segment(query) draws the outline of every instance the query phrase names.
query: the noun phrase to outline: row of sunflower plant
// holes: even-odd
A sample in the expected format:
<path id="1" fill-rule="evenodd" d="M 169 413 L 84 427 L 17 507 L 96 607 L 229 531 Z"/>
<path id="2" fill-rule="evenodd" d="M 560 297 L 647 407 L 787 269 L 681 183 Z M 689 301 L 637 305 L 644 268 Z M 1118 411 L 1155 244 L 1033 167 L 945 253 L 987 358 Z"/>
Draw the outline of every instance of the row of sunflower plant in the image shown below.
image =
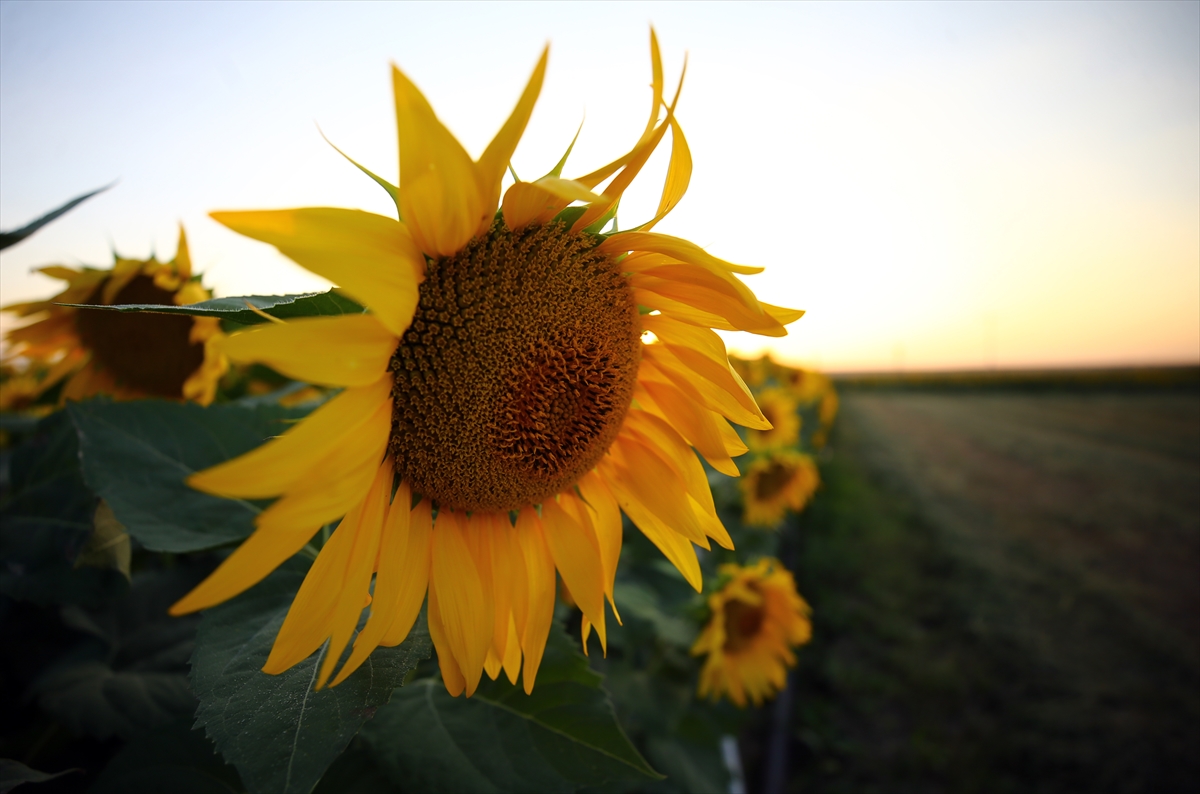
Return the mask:
<path id="1" fill-rule="evenodd" d="M 398 185 L 356 165 L 393 197 L 397 218 L 332 208 L 212 213 L 217 222 L 276 249 L 339 287 L 322 294 L 215 298 L 193 271 L 185 233 L 171 261 L 122 259 L 107 268 L 42 267 L 67 286 L 50 299 L 5 307 L 24 323 L 8 333 L 0 381 L 4 465 L 0 467 L 0 584 L 4 611 L 5 781 L 37 782 L 62 771 L 38 771 L 39 760 L 83 758 L 92 790 L 297 791 L 666 791 L 725 790 L 738 771 L 716 749 L 747 724 L 746 710 L 775 696 L 810 633 L 808 609 L 777 552 L 787 516 L 803 509 L 820 483 L 815 462 L 837 412 L 836 394 L 825 376 L 760 360 L 730 360 L 717 329 L 780 337 L 802 313 L 761 302 L 739 278 L 762 270 L 720 260 L 685 240 L 651 231 L 685 195 L 693 164 L 651 33 L 652 111 L 635 146 L 606 166 L 573 179 L 562 177 L 571 147 L 542 179 L 501 184 L 539 94 L 548 59 L 544 52 L 515 109 L 478 161 L 469 157 L 402 71 L 392 69 L 401 163 Z M 619 199 L 669 132 L 669 169 L 656 214 L 638 227 L 618 229 Z"/>

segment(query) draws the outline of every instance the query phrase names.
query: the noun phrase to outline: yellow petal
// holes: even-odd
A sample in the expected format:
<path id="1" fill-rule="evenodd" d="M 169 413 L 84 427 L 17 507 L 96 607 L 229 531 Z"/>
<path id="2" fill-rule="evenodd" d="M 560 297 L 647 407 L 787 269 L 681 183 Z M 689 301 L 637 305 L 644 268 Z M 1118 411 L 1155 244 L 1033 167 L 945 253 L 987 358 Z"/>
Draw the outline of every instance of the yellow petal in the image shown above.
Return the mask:
<path id="1" fill-rule="evenodd" d="M 383 325 L 399 338 L 410 323 L 417 304 L 419 284 L 424 280 L 425 261 L 406 225 L 390 218 L 361 211 L 335 208 L 305 208 L 288 210 L 211 213 L 211 217 L 237 232 L 276 247 L 282 253 L 305 268 L 339 285 L 346 294 L 369 308 Z"/>
<path id="2" fill-rule="evenodd" d="M 730 295 L 726 289 L 716 289 L 713 284 L 703 284 L 659 277 L 655 274 L 637 273 L 630 278 L 630 284 L 639 292 L 652 294 L 648 297 L 643 295 L 638 303 L 670 313 L 677 312 L 682 306 L 700 310 L 723 318 L 728 324 L 727 329 L 743 330 L 762 335 L 779 337 L 786 336 L 787 332 L 781 323 L 764 311 L 758 301 L 749 302 L 745 294 Z M 709 279 L 715 279 L 707 271 L 698 271 Z M 695 324 L 717 327 L 713 324 L 700 322 Z"/>
<path id="3" fill-rule="evenodd" d="M 390 433 L 392 408 L 389 404 L 379 406 L 360 431 L 347 438 L 345 442 L 311 468 L 290 487 L 288 491 L 257 517 L 256 523 L 260 528 L 270 525 L 293 525 L 319 527 L 343 515 L 357 502 L 368 489 L 375 470 L 384 456 Z"/>
<path id="4" fill-rule="evenodd" d="M 647 138 L 638 145 L 631 154 L 628 162 L 621 171 L 605 189 L 602 202 L 592 204 L 573 224 L 571 231 L 575 234 L 593 224 L 613 208 L 638 174 L 660 142 L 667 128 L 667 124 L 662 124 Z M 580 183 L 587 185 L 581 178 Z"/>
<path id="5" fill-rule="evenodd" d="M 515 572 L 508 550 L 507 538 L 502 534 L 511 528 L 507 516 L 489 512 L 477 512 L 470 516 L 468 534 L 472 543 L 472 551 L 476 556 L 480 569 L 487 572 L 483 578 L 490 578 L 490 587 L 484 586 L 490 593 L 490 601 L 493 609 L 492 634 L 490 641 L 491 652 L 495 658 L 497 673 L 504 656 L 508 634 L 507 630 L 512 611 L 512 596 Z"/>
<path id="6" fill-rule="evenodd" d="M 400 171 L 399 194 L 400 211 L 418 247 L 430 257 L 449 256 L 459 251 L 479 230 L 481 218 L 494 209 L 494 202 L 486 205 L 477 166 L 450 132 L 437 118 L 428 102 L 412 82 L 393 66 L 393 83 L 397 120 Z"/>
<path id="7" fill-rule="evenodd" d="M 759 302 L 765 312 L 775 319 L 781 324 L 786 325 L 797 320 L 805 314 L 805 310 L 782 308 L 763 302 Z"/>
<path id="8" fill-rule="evenodd" d="M 616 615 L 617 611 L 613 600 L 615 577 L 623 540 L 621 519 L 619 505 L 598 474 L 593 470 L 582 477 L 577 484 L 583 501 L 589 513 L 592 527 L 597 537 L 604 574 L 605 591 Z"/>
<path id="9" fill-rule="evenodd" d="M 474 693 L 483 670 L 483 665 L 492 636 L 492 607 L 486 600 L 479 570 L 465 537 L 464 516 L 448 510 L 441 510 L 433 532 L 430 592 L 436 592 L 446 639 L 465 681 L 465 690 L 468 697 Z"/>
<path id="10" fill-rule="evenodd" d="M 544 50 L 524 91 L 511 115 L 480 157 L 478 164 L 480 192 L 484 214 L 481 220 L 484 225 L 479 231 L 485 231 L 491 220 L 491 211 L 497 206 L 500 195 L 500 188 L 504 173 L 527 124 L 542 87 L 547 63 L 549 46 Z"/>
<path id="11" fill-rule="evenodd" d="M 702 590 L 703 579 L 692 543 L 662 521 L 643 505 L 641 501 L 625 490 L 614 476 L 615 463 L 609 459 L 602 461 L 599 469 L 624 511 L 643 534 L 657 546 L 698 593 Z"/>
<path id="12" fill-rule="evenodd" d="M 496 680 L 503 668 L 503 663 L 500 657 L 496 655 L 495 650 L 493 646 L 489 646 L 484 663 L 484 671 L 492 681 Z"/>
<path id="13" fill-rule="evenodd" d="M 639 383 L 635 393 L 635 400 L 660 417 L 667 418 L 686 440 L 703 455 L 710 465 L 727 476 L 738 477 L 739 472 L 724 444 L 718 425 L 725 422 L 723 418 L 704 407 L 698 396 L 694 398 L 686 396 L 666 379 L 660 380 L 648 378 L 644 373 L 649 369 L 644 361 L 639 373 Z M 741 453 L 746 451 L 744 444 Z"/>
<path id="14" fill-rule="evenodd" d="M 555 564 L 544 537 L 541 521 L 533 507 L 525 507 L 519 513 L 516 528 L 526 567 L 529 603 L 526 627 L 521 636 L 521 646 L 524 654 L 523 677 L 524 689 L 527 695 L 532 692 L 553 619 L 556 593 Z"/>
<path id="15" fill-rule="evenodd" d="M 639 227 L 639 231 L 648 231 L 666 216 L 680 202 L 688 187 L 693 167 L 691 154 L 682 130 L 677 120 L 671 115 L 668 119 L 672 133 L 672 149 L 667 173 L 659 206 L 654 217 L 648 222 Z"/>
<path id="16" fill-rule="evenodd" d="M 375 477 L 387 443 L 387 432 L 390 427 L 390 406 L 383 405 L 365 427 L 364 443 L 346 443 L 325 458 L 296 484 L 299 492 L 283 497 L 256 518 L 257 529 L 205 580 L 171 608 L 172 615 L 185 614 L 220 603 L 242 592 L 260 581 L 283 562 L 298 552 L 324 524 L 346 514 L 360 504 Z"/>
<path id="17" fill-rule="evenodd" d="M 623 432 L 614 443 L 611 449 L 612 460 L 610 485 L 624 508 L 626 502 L 621 499 L 621 492 L 639 503 L 678 533 L 694 543 L 709 549 L 708 541 L 687 500 L 686 489 L 680 477 L 658 452 L 632 434 Z"/>
<path id="18" fill-rule="evenodd" d="M 566 512 L 554 499 L 542 503 L 542 527 L 547 545 L 553 557 L 555 565 L 579 607 L 596 626 L 602 645 L 606 645 L 606 636 L 604 606 L 604 576 L 597 539 L 592 531 Z"/>
<path id="19" fill-rule="evenodd" d="M 701 395 L 706 406 L 739 424 L 759 430 L 768 430 L 772 427 L 755 405 L 747 406 L 748 402 L 753 404 L 753 398 L 748 396 L 740 377 L 727 364 L 722 366 L 699 351 L 682 346 L 651 344 L 644 345 L 642 351 L 643 361 L 648 360 L 673 383 L 677 385 L 686 384 L 690 390 Z"/>
<path id="20" fill-rule="evenodd" d="M 638 436 L 639 440 L 665 460 L 682 479 L 689 494 L 709 513 L 715 515 L 715 509 L 706 475 L 690 446 L 668 422 L 648 412 L 634 409 L 627 413 L 623 433 L 628 429 Z"/>
<path id="21" fill-rule="evenodd" d="M 407 483 L 401 482 L 384 520 L 371 614 L 365 627 L 355 640 L 353 652 L 332 683 L 338 684 L 356 670 L 378 645 L 397 645 L 405 639 L 415 620 L 425 595 L 429 571 L 429 521 L 411 521 L 411 492 Z M 393 465 L 389 458 L 384 467 Z"/>
<path id="22" fill-rule="evenodd" d="M 173 261 L 176 274 L 184 281 L 190 279 L 192 272 L 192 265 L 185 230 L 181 223 L 176 255 Z"/>
<path id="23" fill-rule="evenodd" d="M 502 209 L 506 225 L 513 231 L 534 222 L 545 223 L 573 201 L 594 202 L 604 200 L 577 181 L 548 176 L 531 183 L 519 182 L 511 186 L 505 194 Z"/>
<path id="24" fill-rule="evenodd" d="M 642 318 L 643 328 L 651 332 L 678 357 L 694 369 L 699 369 L 693 362 L 701 357 L 715 365 L 713 380 L 726 386 L 746 409 L 758 413 L 758 407 L 749 389 L 729 364 L 729 357 L 723 341 L 714 331 L 697 327 L 657 315 L 649 315 Z M 698 355 L 685 358 L 683 354 L 693 352 Z"/>
<path id="25" fill-rule="evenodd" d="M 613 234 L 597 247 L 599 252 L 615 254 L 636 251 L 640 251 L 663 254 L 688 263 L 706 264 L 744 275 L 749 275 L 762 272 L 762 267 L 736 265 L 712 256 L 695 244 L 683 239 L 657 233 L 641 231 L 630 231 Z"/>
<path id="26" fill-rule="evenodd" d="M 453 698 L 464 692 L 466 681 L 455 659 L 442 618 L 435 588 L 430 587 L 428 595 L 428 625 L 431 638 L 437 653 L 439 668 L 447 691 Z"/>
<path id="27" fill-rule="evenodd" d="M 508 622 L 509 629 L 505 655 L 503 661 L 503 668 L 507 677 L 512 685 L 516 685 L 521 669 L 522 654 L 519 635 L 516 628 L 515 621 L 511 615 Z"/>
<path id="28" fill-rule="evenodd" d="M 220 352 L 239 363 L 263 363 L 289 377 L 322 385 L 351 387 L 372 385 L 385 377 L 388 364 L 398 342 L 397 337 L 370 315 L 361 314 L 299 319 L 279 324 L 263 324 L 221 339 L 216 344 Z"/>
<path id="29" fill-rule="evenodd" d="M 406 639 L 418 615 L 427 590 L 431 564 L 432 508 L 430 501 L 424 498 L 416 507 L 412 508 L 409 518 L 409 534 L 405 554 L 405 564 L 403 568 L 389 573 L 389 578 L 399 578 L 401 587 L 396 598 L 395 616 L 379 644 L 388 647 L 398 645 Z M 403 522 L 403 511 L 408 509 L 402 505 L 397 507 L 400 490 L 389 513 L 389 521 Z M 396 516 L 392 518 L 391 509 L 397 510 Z"/>
<path id="30" fill-rule="evenodd" d="M 307 657 L 328 638 L 329 644 L 325 651 L 317 676 L 316 689 L 322 688 L 333 672 L 357 626 L 369 588 L 395 471 L 390 459 L 379 466 L 372 484 L 359 509 L 351 512 L 335 531 L 305 578 L 280 631 L 264 669 L 268 673 L 282 672 Z M 321 565 L 321 557 L 329 557 L 329 564 Z M 329 616 L 323 622 L 318 616 Z M 341 542 L 334 542 L 340 533 Z"/>
<path id="31" fill-rule="evenodd" d="M 363 425 L 376 413 L 380 406 L 390 403 L 391 379 L 385 377 L 368 386 L 347 389 L 331 399 L 285 433 L 243 455 L 192 475 L 188 480 L 189 486 L 205 492 L 227 497 L 266 498 L 281 494 L 313 467 L 352 437 L 356 437 L 363 432 Z"/>
<path id="32" fill-rule="evenodd" d="M 592 520 L 592 508 L 586 504 L 573 492 L 567 492 L 558 495 L 558 502 L 560 507 L 583 528 L 585 535 L 595 538 L 599 550 L 599 538 Z M 610 603 L 612 602 L 612 593 L 607 580 L 608 571 L 605 565 L 605 552 L 601 550 L 599 560 L 603 593 L 608 596 Z M 603 606 L 603 597 L 601 597 L 601 610 Z M 605 639 L 602 635 L 602 645 Z"/>
<path id="33" fill-rule="evenodd" d="M 663 100 L 664 80 L 660 46 L 654 30 L 651 26 L 650 37 L 652 76 L 652 101 L 650 114 L 642 136 L 643 140 L 649 137 L 655 126 Z"/>

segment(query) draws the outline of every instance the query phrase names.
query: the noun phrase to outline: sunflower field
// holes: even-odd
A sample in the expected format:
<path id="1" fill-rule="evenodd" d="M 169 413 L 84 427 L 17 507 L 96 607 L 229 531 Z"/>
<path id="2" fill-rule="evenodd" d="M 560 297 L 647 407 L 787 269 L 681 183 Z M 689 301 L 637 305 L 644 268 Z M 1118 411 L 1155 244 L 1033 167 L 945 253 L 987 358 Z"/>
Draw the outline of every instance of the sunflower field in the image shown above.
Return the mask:
<path id="1" fill-rule="evenodd" d="M 65 285 L 56 296 L 3 308 L 21 322 L 6 334 L 0 397 L 0 591 L 3 597 L 5 710 L 0 785 L 107 791 L 738 791 L 747 787 L 738 737 L 759 726 L 811 636 L 810 611 L 792 574 L 797 516 L 820 488 L 819 459 L 838 409 L 828 377 L 771 361 L 731 359 L 717 330 L 780 337 L 803 312 L 762 302 L 742 279 L 762 269 L 719 260 L 691 242 L 652 231 L 687 191 L 693 164 L 651 35 L 652 112 L 635 145 L 597 172 L 565 178 L 570 146 L 544 178 L 521 182 L 508 165 L 541 89 L 547 53 L 484 155 L 472 161 L 405 73 L 392 69 L 401 166 L 397 185 L 354 164 L 395 200 L 396 218 L 337 208 L 212 212 L 212 218 L 338 285 L 324 294 L 216 297 L 194 270 L 185 231 L 170 261 L 116 258 L 111 267 L 42 267 Z M 630 228 L 617 225 L 619 198 L 670 133 L 670 164 L 656 215 Z M 37 229 L 6 234 L 6 247 Z"/>

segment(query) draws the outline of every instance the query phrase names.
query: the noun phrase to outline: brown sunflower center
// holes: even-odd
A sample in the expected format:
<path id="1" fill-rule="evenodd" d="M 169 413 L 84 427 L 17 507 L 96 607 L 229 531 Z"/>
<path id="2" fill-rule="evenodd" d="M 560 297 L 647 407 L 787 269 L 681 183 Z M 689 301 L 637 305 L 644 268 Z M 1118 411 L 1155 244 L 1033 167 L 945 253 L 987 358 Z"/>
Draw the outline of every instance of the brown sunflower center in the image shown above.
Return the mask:
<path id="1" fill-rule="evenodd" d="M 134 313 L 81 309 L 75 313 L 75 327 L 83 345 L 91 350 L 95 361 L 111 374 L 120 385 L 133 388 L 151 395 L 172 398 L 181 398 L 184 384 L 204 361 L 204 345 L 189 340 L 193 319 L 187 316 Z M 174 293 L 157 287 L 151 277 L 139 274 L 115 294 L 112 304 L 141 304 L 174 305 Z M 100 306 L 100 294 L 106 282 L 102 282 L 86 303 Z"/>
<path id="2" fill-rule="evenodd" d="M 758 634 L 764 621 L 765 611 L 763 606 L 756 606 L 737 600 L 732 600 L 724 605 L 724 616 L 726 637 L 723 647 L 726 652 L 735 652 L 747 647 Z"/>
<path id="3" fill-rule="evenodd" d="M 770 466 L 756 475 L 754 490 L 756 498 L 760 500 L 768 500 L 781 493 L 791 480 L 794 473 L 791 467 L 777 461 L 773 461 Z"/>
<path id="4" fill-rule="evenodd" d="M 467 510 L 510 510 L 537 503 L 567 487 L 594 466 L 615 439 L 632 398 L 639 363 L 641 325 L 630 287 L 611 257 L 595 252 L 595 238 L 553 224 L 512 232 L 499 223 L 455 255 L 429 264 L 413 321 L 393 356 L 394 407 L 391 449 L 399 473 L 419 492 L 446 507 Z"/>

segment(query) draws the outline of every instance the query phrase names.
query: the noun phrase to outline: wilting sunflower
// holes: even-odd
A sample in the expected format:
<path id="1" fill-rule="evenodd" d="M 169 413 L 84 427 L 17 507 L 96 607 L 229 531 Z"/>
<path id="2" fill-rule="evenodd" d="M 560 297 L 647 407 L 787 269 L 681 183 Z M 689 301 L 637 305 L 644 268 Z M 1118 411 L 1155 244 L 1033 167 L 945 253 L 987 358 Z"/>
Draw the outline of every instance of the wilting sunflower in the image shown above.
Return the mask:
<path id="1" fill-rule="evenodd" d="M 178 615 L 222 602 L 251 586 L 303 547 L 321 526 L 345 515 L 320 552 L 289 612 L 263 670 L 278 674 L 328 643 L 316 686 L 326 683 L 352 637 L 374 577 L 370 616 L 333 684 L 345 679 L 377 647 L 405 639 L 428 591 L 428 623 L 448 692 L 473 694 L 484 670 L 532 689 L 554 612 L 556 570 L 604 644 L 606 595 L 611 604 L 624 511 L 699 591 L 702 581 L 693 544 L 733 546 L 716 514 L 705 475 L 692 446 L 720 472 L 738 474 L 731 457 L 746 450 L 727 420 L 760 429 L 769 427 L 748 390 L 730 367 L 717 327 L 780 336 L 801 313 L 760 303 L 735 275 L 760 270 L 729 264 L 686 241 L 649 231 L 679 202 L 690 180 L 691 156 L 671 104 L 665 106 L 659 49 L 652 35 L 653 102 L 644 135 L 626 155 L 574 181 L 561 178 L 562 162 L 542 180 L 513 183 L 500 202 L 502 178 L 540 92 L 548 53 L 544 53 L 514 111 L 479 159 L 473 162 L 404 73 L 392 69 L 401 166 L 398 188 L 372 175 L 394 195 L 402 221 L 354 210 L 324 208 L 212 214 L 231 229 L 270 244 L 368 307 L 367 313 L 260 326 L 224 339 L 220 348 L 237 362 L 262 362 L 291 377 L 345 389 L 292 430 L 239 458 L 197 474 L 188 481 L 199 490 L 230 497 L 281 497 L 256 519 L 257 530 L 217 571 L 172 609 Z M 673 142 L 666 183 L 656 216 L 635 230 L 600 234 L 625 190 L 669 129 Z"/>
<path id="2" fill-rule="evenodd" d="M 759 452 L 793 447 L 799 441 L 801 424 L 797 400 L 786 390 L 779 388 L 767 388 L 756 394 L 756 401 L 765 417 L 772 426 L 769 430 L 749 430 L 746 434 L 746 443 L 751 450 Z"/>
<path id="3" fill-rule="evenodd" d="M 36 320 L 5 334 L 13 359 L 25 359 L 21 371 L 36 380 L 36 385 L 23 389 L 11 408 L 23 401 L 31 401 L 66 378 L 60 400 L 81 399 L 102 393 L 121 399 L 156 397 L 210 403 L 228 362 L 213 344 L 221 335 L 218 318 L 75 309 L 57 304 L 115 305 L 126 304 L 186 305 L 209 299 L 211 295 L 192 274 L 186 235 L 181 227 L 176 257 L 168 262 L 116 258 L 112 269 L 53 266 L 39 268 L 39 272 L 67 282 L 66 290 L 47 300 L 9 305 L 2 310 Z"/>
<path id="4" fill-rule="evenodd" d="M 743 493 L 744 509 L 743 520 L 746 524 L 767 527 L 777 526 L 783 518 L 787 510 L 801 511 L 812 497 L 820 483 L 819 473 L 814 460 L 808 455 L 792 450 L 779 450 L 753 461 L 739 484 Z"/>
<path id="5" fill-rule="evenodd" d="M 810 608 L 797 592 L 792 574 L 777 560 L 766 558 L 751 566 L 722 565 L 719 574 L 728 581 L 709 597 L 710 620 L 691 649 L 693 655 L 707 655 L 700 676 L 698 695 L 716 700 L 725 695 L 741 708 L 749 700 L 758 705 L 785 687 L 787 670 L 797 662 L 792 648 L 808 643 L 811 637 Z"/>

